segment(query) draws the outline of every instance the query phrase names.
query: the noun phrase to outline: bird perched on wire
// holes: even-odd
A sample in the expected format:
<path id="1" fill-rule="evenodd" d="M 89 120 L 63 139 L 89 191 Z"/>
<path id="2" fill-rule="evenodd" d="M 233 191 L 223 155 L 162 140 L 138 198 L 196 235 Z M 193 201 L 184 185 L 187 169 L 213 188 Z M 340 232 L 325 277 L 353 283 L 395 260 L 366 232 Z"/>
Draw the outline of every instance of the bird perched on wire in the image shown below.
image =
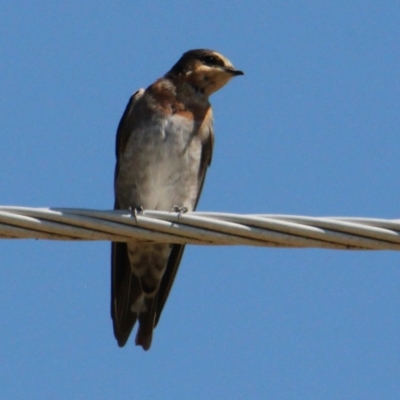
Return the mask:
<path id="1" fill-rule="evenodd" d="M 131 209 L 135 212 L 145 209 L 169 211 L 178 210 L 182 212 L 194 210 L 198 202 L 207 169 L 210 164 L 213 147 L 213 119 L 209 96 L 224 86 L 230 79 L 244 73 L 235 68 L 227 58 L 212 50 L 199 49 L 186 52 L 166 74 L 146 89 L 140 89 L 131 97 L 117 129 L 116 146 L 116 161 L 114 185 L 115 197 L 115 209 Z M 135 342 L 145 350 L 150 349 L 154 329 L 157 324 L 173 283 L 184 249 L 184 245 L 176 244 L 127 242 L 112 242 L 111 311 L 114 333 L 120 347 L 124 346 L 136 322 L 140 323 Z"/>

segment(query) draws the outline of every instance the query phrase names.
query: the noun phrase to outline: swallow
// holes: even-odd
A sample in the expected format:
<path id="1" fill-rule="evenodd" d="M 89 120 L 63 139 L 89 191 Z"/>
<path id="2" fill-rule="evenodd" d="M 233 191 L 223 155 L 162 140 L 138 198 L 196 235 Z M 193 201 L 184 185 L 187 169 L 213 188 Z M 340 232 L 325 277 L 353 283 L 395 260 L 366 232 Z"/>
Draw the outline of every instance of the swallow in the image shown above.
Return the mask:
<path id="1" fill-rule="evenodd" d="M 115 202 L 114 209 L 130 210 L 157 210 L 170 211 L 177 210 L 192 211 L 196 208 L 203 186 L 207 169 L 211 161 L 214 139 L 212 109 L 209 100 L 210 95 L 220 89 L 234 77 L 245 74 L 236 69 L 226 57 L 212 50 L 200 49 L 187 51 L 166 74 L 146 89 L 141 89 L 132 95 L 118 126 L 116 138 L 116 160 L 114 184 Z M 150 348 L 153 334 L 170 291 L 180 263 L 184 249 L 182 244 L 131 242 L 113 242 L 111 253 L 111 313 L 115 338 L 121 348 L 125 345 L 137 320 L 138 328 L 135 344 L 146 350 Z"/>

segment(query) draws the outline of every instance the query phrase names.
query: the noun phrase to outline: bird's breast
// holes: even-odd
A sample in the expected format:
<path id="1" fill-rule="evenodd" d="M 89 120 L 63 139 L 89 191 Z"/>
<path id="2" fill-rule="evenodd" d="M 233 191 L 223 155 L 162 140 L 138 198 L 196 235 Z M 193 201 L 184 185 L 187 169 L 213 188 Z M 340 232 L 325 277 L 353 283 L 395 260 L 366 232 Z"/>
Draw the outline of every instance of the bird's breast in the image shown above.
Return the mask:
<path id="1" fill-rule="evenodd" d="M 135 128 L 131 133 L 124 152 L 121 158 L 118 176 L 116 184 L 116 193 L 121 208 L 136 207 L 141 206 L 146 209 L 154 209 L 170 211 L 174 205 L 186 207 L 190 210 L 194 207 L 199 189 L 198 174 L 201 157 L 203 130 L 211 128 L 198 123 L 184 115 L 175 114 L 161 116 L 154 116 L 149 124 Z"/>

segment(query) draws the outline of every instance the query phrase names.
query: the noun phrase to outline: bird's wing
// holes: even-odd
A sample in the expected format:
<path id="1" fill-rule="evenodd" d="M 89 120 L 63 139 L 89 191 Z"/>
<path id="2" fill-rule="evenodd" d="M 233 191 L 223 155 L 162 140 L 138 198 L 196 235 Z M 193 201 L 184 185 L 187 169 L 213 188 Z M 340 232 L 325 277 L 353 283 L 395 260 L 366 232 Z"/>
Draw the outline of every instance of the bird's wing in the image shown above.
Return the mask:
<path id="1" fill-rule="evenodd" d="M 139 89 L 131 96 L 119 123 L 117 130 L 116 139 L 115 153 L 116 157 L 116 164 L 114 180 L 115 183 L 118 174 L 119 168 L 119 159 L 125 148 L 128 141 L 131 130 L 128 124 L 133 121 L 129 117 L 138 101 L 143 95 L 145 91 L 144 89 Z M 118 209 L 117 205 L 115 205 L 114 209 Z"/>
<path id="2" fill-rule="evenodd" d="M 137 315 L 129 310 L 135 296 L 138 290 L 141 290 L 138 278 L 132 274 L 128 255 L 127 244 L 122 242 L 112 242 L 111 247 L 111 315 L 113 322 L 114 333 L 120 347 L 125 344 L 136 321 Z M 144 93 L 144 89 L 140 89 L 132 95 L 127 105 L 118 127 L 116 138 L 116 154 L 115 181 L 116 183 L 119 170 L 119 159 L 124 150 L 128 140 L 131 128 L 127 125 L 131 122 L 129 118 L 135 106 Z M 121 209 L 116 198 L 114 206 L 114 209 Z"/>
<path id="3" fill-rule="evenodd" d="M 137 319 L 137 314 L 132 312 L 130 308 L 136 299 L 138 292 L 142 292 L 139 280 L 136 275 L 132 274 L 128 254 L 127 243 L 117 242 L 112 242 L 111 251 L 111 261 L 112 265 L 111 274 L 111 315 L 113 323 L 114 334 L 120 347 L 123 347 L 127 341 Z"/>
<path id="4" fill-rule="evenodd" d="M 158 301 L 156 311 L 155 327 L 157 326 L 160 316 L 169 294 L 179 267 L 185 246 L 176 244 L 172 249 L 165 272 L 161 281 L 158 293 Z M 204 183 L 207 170 L 211 163 L 214 141 L 214 136 L 212 128 L 211 126 L 208 138 L 203 144 L 202 149 L 200 166 L 198 172 L 199 188 L 194 209 L 196 208 L 201 194 Z"/>

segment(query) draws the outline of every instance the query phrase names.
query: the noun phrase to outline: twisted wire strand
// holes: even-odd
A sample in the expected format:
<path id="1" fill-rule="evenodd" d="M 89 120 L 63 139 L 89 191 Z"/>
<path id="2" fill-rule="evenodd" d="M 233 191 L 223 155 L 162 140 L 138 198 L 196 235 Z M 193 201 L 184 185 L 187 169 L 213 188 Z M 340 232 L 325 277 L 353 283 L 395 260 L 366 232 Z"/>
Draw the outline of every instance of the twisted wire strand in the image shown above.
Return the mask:
<path id="1" fill-rule="evenodd" d="M 241 245 L 294 248 L 316 248 L 370 250 L 400 250 L 400 219 L 376 219 L 345 217 L 315 217 L 291 215 L 249 214 L 238 214 L 207 212 L 178 213 L 146 210 L 135 216 L 128 210 L 109 211 L 65 208 L 39 208 L 0 206 L 0 238 L 21 238 L 63 240 L 101 240 L 125 242 L 130 241 L 155 242 L 206 245 Z"/>

